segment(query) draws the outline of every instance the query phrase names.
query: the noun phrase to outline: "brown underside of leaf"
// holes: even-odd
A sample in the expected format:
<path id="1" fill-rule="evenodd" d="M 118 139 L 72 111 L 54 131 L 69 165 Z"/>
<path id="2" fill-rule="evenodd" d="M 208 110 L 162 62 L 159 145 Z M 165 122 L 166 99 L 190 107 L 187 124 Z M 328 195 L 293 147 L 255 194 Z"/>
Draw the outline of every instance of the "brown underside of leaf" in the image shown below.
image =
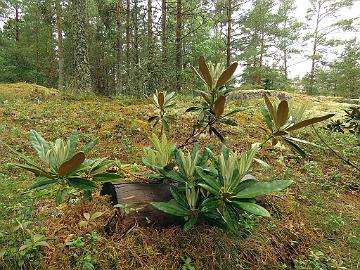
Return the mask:
<path id="1" fill-rule="evenodd" d="M 58 174 L 61 178 L 62 177 L 68 174 L 78 168 L 85 160 L 85 155 L 83 152 L 79 152 L 73 156 L 73 158 L 65 162 L 59 167 Z"/>
<path id="2" fill-rule="evenodd" d="M 216 117 L 218 117 L 222 115 L 224 111 L 226 98 L 224 97 L 226 96 L 220 96 L 215 102 L 214 106 L 214 110 L 213 111 Z"/>
<path id="3" fill-rule="evenodd" d="M 277 111 L 276 123 L 278 127 L 280 127 L 284 125 L 288 119 L 289 114 L 289 110 L 288 103 L 286 100 L 282 100 L 279 105 Z"/>
<path id="4" fill-rule="evenodd" d="M 271 135 L 275 137 L 280 136 L 284 136 L 288 134 L 288 132 L 284 131 L 278 131 L 274 133 Z"/>
<path id="5" fill-rule="evenodd" d="M 287 131 L 291 131 L 299 129 L 303 127 L 305 127 L 309 125 L 315 124 L 315 123 L 323 121 L 328 119 L 334 116 L 336 114 L 327 114 L 327 115 L 319 117 L 316 117 L 302 121 L 288 128 Z"/>
<path id="6" fill-rule="evenodd" d="M 212 78 L 210 74 L 209 70 L 206 64 L 205 59 L 202 55 L 199 60 L 199 68 L 203 76 L 205 81 L 211 90 L 212 86 Z"/>
<path id="7" fill-rule="evenodd" d="M 163 107 L 164 103 L 164 93 L 163 92 L 159 92 L 158 95 L 157 99 L 158 97 L 158 103 L 161 109 Z"/>
<path id="8" fill-rule="evenodd" d="M 216 88 L 219 87 L 223 86 L 232 76 L 234 73 L 238 65 L 238 63 L 233 63 L 222 73 L 217 81 L 216 86 Z"/>
<path id="9" fill-rule="evenodd" d="M 266 94 L 264 94 L 264 99 L 268 110 L 270 114 L 275 122 L 276 124 L 276 116 L 274 108 L 270 100 Z"/>

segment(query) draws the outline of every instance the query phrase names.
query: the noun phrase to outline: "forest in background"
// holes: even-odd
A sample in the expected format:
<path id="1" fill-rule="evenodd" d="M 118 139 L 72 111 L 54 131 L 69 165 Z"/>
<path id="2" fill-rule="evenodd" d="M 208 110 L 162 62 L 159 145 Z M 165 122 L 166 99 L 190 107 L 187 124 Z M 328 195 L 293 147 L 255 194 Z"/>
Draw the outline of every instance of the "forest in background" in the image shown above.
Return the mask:
<path id="1" fill-rule="evenodd" d="M 308 94 L 336 95 L 356 98 L 360 97 L 360 42 L 355 38 L 346 40 L 340 38 L 343 32 L 357 32 L 359 28 L 359 18 L 354 16 L 355 12 L 347 12 L 348 17 L 344 18 L 339 14 L 354 4 L 352 0 L 311 0 L 305 18 L 301 21 L 296 17 L 294 0 L 246 0 L 218 0 L 214 1 L 198 0 L 40 0 L 34 1 L 16 0 L 0 0 L 0 18 L 3 24 L 0 34 L 0 82 L 12 82 L 25 81 L 60 89 L 67 88 L 93 92 L 104 95 L 127 94 L 144 95 L 159 89 L 190 93 L 198 87 L 192 68 L 203 54 L 208 61 L 226 66 L 237 60 L 243 69 L 237 79 L 240 87 L 244 89 L 258 88 L 287 90 L 304 88 Z M 289 74 L 290 60 L 301 57 L 302 61 L 311 60 L 311 64 L 302 78 L 292 78 Z M 333 50 L 343 48 L 338 55 L 334 57 Z"/>

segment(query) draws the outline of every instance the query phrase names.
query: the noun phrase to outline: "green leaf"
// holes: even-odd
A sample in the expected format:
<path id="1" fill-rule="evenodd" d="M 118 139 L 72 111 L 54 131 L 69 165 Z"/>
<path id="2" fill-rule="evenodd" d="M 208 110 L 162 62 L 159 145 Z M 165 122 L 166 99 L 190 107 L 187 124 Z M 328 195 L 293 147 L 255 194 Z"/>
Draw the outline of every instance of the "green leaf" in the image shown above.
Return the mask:
<path id="1" fill-rule="evenodd" d="M 261 206 L 254 203 L 241 202 L 235 201 L 230 202 L 237 207 L 242 209 L 250 213 L 260 216 L 266 217 L 270 217 L 270 213 L 264 208 Z"/>
<path id="2" fill-rule="evenodd" d="M 49 145 L 47 141 L 39 134 L 34 130 L 30 130 L 29 135 L 29 139 L 30 143 L 37 153 L 41 160 L 47 163 L 46 154 L 49 148 Z"/>
<path id="3" fill-rule="evenodd" d="M 151 205 L 157 209 L 168 214 L 179 216 L 183 217 L 187 215 L 187 211 L 183 208 L 171 202 L 152 202 Z"/>
<path id="4" fill-rule="evenodd" d="M 183 231 L 186 233 L 187 232 L 197 223 L 198 217 L 193 216 L 192 215 L 184 225 L 183 227 Z"/>
<path id="5" fill-rule="evenodd" d="M 272 131 L 273 131 L 274 127 L 273 129 L 273 124 L 272 117 L 268 110 L 268 109 L 264 108 L 266 107 L 261 107 L 261 111 L 264 117 L 264 119 L 269 130 Z"/>
<path id="6" fill-rule="evenodd" d="M 156 120 L 160 117 L 158 116 L 152 116 L 148 118 L 148 122 L 151 123 L 151 122 Z"/>
<path id="7" fill-rule="evenodd" d="M 202 201 L 200 207 L 202 212 L 213 212 L 213 211 L 217 212 L 216 209 L 217 208 L 219 203 L 219 199 L 217 197 L 211 196 Z"/>
<path id="8" fill-rule="evenodd" d="M 201 178 L 207 185 L 211 186 L 211 187 L 219 192 L 220 188 L 221 188 L 220 183 L 215 180 L 212 176 L 205 173 L 203 169 L 203 168 L 197 166 L 196 169 L 196 171 Z"/>
<path id="9" fill-rule="evenodd" d="M 86 154 L 90 152 L 96 145 L 98 143 L 98 139 L 94 140 L 93 140 L 88 143 L 82 147 L 80 151 Z"/>
<path id="10" fill-rule="evenodd" d="M 241 181 L 239 185 L 236 189 L 237 192 L 238 190 L 238 192 L 249 187 L 257 182 L 255 179 L 248 179 Z"/>
<path id="11" fill-rule="evenodd" d="M 223 210 L 222 212 L 222 216 L 225 222 L 230 230 L 231 231 L 235 233 L 238 230 L 239 226 L 238 221 L 239 223 L 239 217 L 236 211 L 229 205 L 225 205 Z"/>
<path id="12" fill-rule="evenodd" d="M 180 183 L 185 183 L 186 181 L 187 180 L 183 179 L 179 173 L 175 171 L 164 171 L 164 176 L 173 180 Z"/>
<path id="13" fill-rule="evenodd" d="M 70 136 L 69 138 L 70 144 L 69 150 L 68 154 L 67 159 L 71 159 L 74 155 L 76 151 L 77 148 L 78 134 L 76 131 L 73 131 Z"/>
<path id="14" fill-rule="evenodd" d="M 239 112 L 241 112 L 247 109 L 241 108 L 239 109 L 235 109 L 224 115 L 224 117 L 227 117 L 235 114 Z"/>
<path id="15" fill-rule="evenodd" d="M 307 156 L 306 155 L 305 151 L 297 145 L 292 141 L 289 139 L 285 137 L 283 137 L 284 142 L 285 142 L 297 152 L 303 157 Z"/>
<path id="16" fill-rule="evenodd" d="M 30 165 L 15 163 L 14 166 L 27 170 L 33 173 L 37 176 L 41 176 L 49 178 L 52 178 L 51 174 L 48 173 L 43 170 L 39 167 L 37 167 Z"/>
<path id="17" fill-rule="evenodd" d="M 169 129 L 169 125 L 165 118 L 163 118 L 161 122 L 163 127 L 165 128 L 163 129 L 167 132 L 169 132 L 170 128 Z"/>
<path id="18" fill-rule="evenodd" d="M 25 155 L 11 148 L 9 145 L 5 144 L 4 144 L 10 151 L 17 155 L 22 159 L 29 165 L 33 166 L 40 170 L 42 170 L 38 164 L 33 160 Z"/>
<path id="19" fill-rule="evenodd" d="M 182 207 L 185 208 L 189 207 L 185 197 L 185 192 L 181 192 L 179 188 L 174 185 L 171 185 L 170 188 L 171 193 L 176 202 Z"/>
<path id="20" fill-rule="evenodd" d="M 102 173 L 93 176 L 92 180 L 96 182 L 107 182 L 118 181 L 122 179 L 123 179 L 120 175 L 113 173 Z"/>
<path id="21" fill-rule="evenodd" d="M 237 126 L 237 123 L 234 121 L 230 119 L 226 118 L 222 118 L 220 121 L 221 123 L 232 126 Z"/>
<path id="22" fill-rule="evenodd" d="M 187 108 L 185 112 L 191 112 L 201 110 L 202 108 L 194 106 L 195 107 L 191 107 Z"/>
<path id="23" fill-rule="evenodd" d="M 222 135 L 216 128 L 212 127 L 211 126 L 211 130 L 216 136 L 217 137 L 218 137 L 221 142 L 224 143 L 226 142 L 224 137 Z"/>
<path id="24" fill-rule="evenodd" d="M 264 169 L 268 169 L 271 168 L 271 165 L 270 165 L 266 162 L 260 159 L 256 158 L 252 159 L 264 168 Z"/>
<path id="25" fill-rule="evenodd" d="M 93 181 L 86 179 L 82 178 L 72 177 L 73 178 L 69 178 L 68 181 L 70 185 L 71 186 L 79 189 L 86 190 L 92 190 L 97 189 L 97 185 Z"/>
<path id="26" fill-rule="evenodd" d="M 255 197 L 274 192 L 277 192 L 282 190 L 286 188 L 294 182 L 290 180 L 276 180 L 278 181 L 264 182 L 257 182 L 244 189 L 237 193 L 235 197 L 238 198 L 255 198 Z"/>
<path id="27" fill-rule="evenodd" d="M 56 206 L 62 205 L 61 204 L 64 202 L 66 195 L 67 197 L 68 191 L 65 187 L 65 189 L 59 189 L 57 192 L 55 200 L 56 204 Z"/>
<path id="28" fill-rule="evenodd" d="M 32 184 L 29 188 L 30 189 L 34 189 L 50 185 L 57 183 L 57 180 L 55 179 L 49 179 L 45 177 L 38 177 L 36 182 Z"/>
<path id="29" fill-rule="evenodd" d="M 207 184 L 203 183 L 198 183 L 198 187 L 199 186 L 208 191 L 212 194 L 216 196 L 219 196 L 220 195 L 219 190 L 216 189 L 212 187 Z"/>
<path id="30" fill-rule="evenodd" d="M 92 199 L 92 194 L 91 190 L 84 190 L 83 196 L 84 200 L 91 201 Z"/>
<path id="31" fill-rule="evenodd" d="M 98 165 L 95 164 L 91 166 L 97 165 L 96 166 L 91 169 L 91 173 L 92 175 L 96 175 L 100 173 L 106 172 L 106 171 L 113 163 L 113 161 L 109 160 L 105 160 L 101 159 L 99 164 Z"/>

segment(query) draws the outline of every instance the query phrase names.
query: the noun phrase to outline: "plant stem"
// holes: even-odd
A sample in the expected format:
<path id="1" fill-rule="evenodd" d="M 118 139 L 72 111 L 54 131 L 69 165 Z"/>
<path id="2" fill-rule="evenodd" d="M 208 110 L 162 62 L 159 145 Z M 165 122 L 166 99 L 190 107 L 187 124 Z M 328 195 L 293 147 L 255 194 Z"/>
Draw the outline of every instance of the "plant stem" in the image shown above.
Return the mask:
<path id="1" fill-rule="evenodd" d="M 262 148 L 265 143 L 269 141 L 269 140 L 273 138 L 273 136 L 269 136 L 266 140 L 261 143 L 260 148 Z"/>
<path id="2" fill-rule="evenodd" d="M 343 156 L 337 152 L 326 143 L 324 139 L 323 139 L 313 125 L 312 127 L 318 137 L 325 146 L 336 156 L 350 166 L 354 168 L 358 171 L 360 172 L 360 167 L 356 164 L 354 163 L 349 159 Z"/>
<path id="3" fill-rule="evenodd" d="M 193 140 L 191 141 L 192 138 L 194 138 L 194 139 L 199 136 L 203 133 L 204 133 L 207 128 L 212 124 L 212 122 L 208 122 L 210 123 L 206 123 L 208 124 L 196 134 L 195 134 L 194 130 L 192 133 L 185 141 L 185 142 L 176 148 L 180 149 L 186 146 L 195 142 L 197 140 Z"/>

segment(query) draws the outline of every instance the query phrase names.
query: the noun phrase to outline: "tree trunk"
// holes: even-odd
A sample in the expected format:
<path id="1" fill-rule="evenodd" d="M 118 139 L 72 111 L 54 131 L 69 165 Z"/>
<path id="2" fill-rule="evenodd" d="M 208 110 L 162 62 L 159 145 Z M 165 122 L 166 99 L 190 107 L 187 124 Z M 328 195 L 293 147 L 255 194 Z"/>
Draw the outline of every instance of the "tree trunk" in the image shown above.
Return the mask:
<path id="1" fill-rule="evenodd" d="M 283 60 L 284 64 L 283 62 L 284 76 L 285 80 L 288 80 L 288 68 L 287 61 L 288 55 L 287 51 L 288 51 L 286 38 L 284 39 L 283 40 L 283 58 L 284 56 Z M 285 19 L 284 24 L 284 29 L 286 29 L 287 25 L 287 19 Z"/>
<path id="2" fill-rule="evenodd" d="M 20 38 L 19 23 L 20 19 L 19 18 L 19 8 L 17 4 L 16 3 L 15 10 L 15 38 L 16 42 L 18 42 Z"/>
<path id="3" fill-rule="evenodd" d="M 176 3 L 176 29 L 175 48 L 176 68 L 176 88 L 177 92 L 181 92 L 181 87 L 182 81 L 181 83 L 182 63 L 182 2 L 181 0 L 177 0 Z"/>
<path id="4" fill-rule="evenodd" d="M 167 55 L 167 4 L 166 0 L 162 0 L 162 6 L 161 25 L 161 37 L 162 57 L 162 70 L 165 71 L 167 70 L 167 60 L 168 62 Z M 165 91 L 167 90 L 168 76 L 167 78 L 168 74 L 164 75 L 162 79 L 163 83 L 163 85 L 162 85 Z"/>
<path id="5" fill-rule="evenodd" d="M 285 80 L 288 80 L 288 72 L 287 57 L 287 49 L 284 49 L 284 76 Z"/>
<path id="6" fill-rule="evenodd" d="M 72 0 L 73 12 L 73 18 L 72 23 L 73 27 L 73 31 L 74 57 L 74 74 L 72 86 L 76 89 L 88 92 L 92 91 L 90 68 L 88 57 L 88 47 L 85 30 L 87 17 L 86 14 L 87 7 L 86 6 L 86 0 Z"/>
<path id="7" fill-rule="evenodd" d="M 122 25 L 121 20 L 121 12 L 122 4 L 121 0 L 116 1 L 116 25 L 117 29 L 116 38 L 116 61 L 115 70 L 116 68 L 115 77 L 115 82 L 116 94 L 121 93 L 122 93 L 122 72 L 121 68 L 122 64 L 122 53 L 123 55 L 122 48 L 122 36 L 121 29 Z"/>
<path id="8" fill-rule="evenodd" d="M 162 34 L 161 38 L 162 42 L 162 61 L 165 66 L 167 63 L 167 5 L 166 0 L 162 0 L 162 15 L 161 20 Z"/>
<path id="9" fill-rule="evenodd" d="M 55 58 L 54 48 L 53 31 L 52 26 L 50 21 L 49 30 L 49 65 L 50 63 L 49 70 L 49 80 L 48 84 L 50 87 L 54 87 L 55 69 L 55 63 L 54 56 Z"/>
<path id="10" fill-rule="evenodd" d="M 222 38 L 221 37 L 220 26 L 219 27 L 220 22 L 221 12 L 222 10 L 220 6 L 220 1 L 222 0 L 216 0 L 215 5 L 214 13 L 213 15 L 214 19 L 214 23 L 213 28 L 214 26 L 215 37 L 217 40 Z M 222 55 L 221 49 L 220 48 L 220 52 L 219 49 L 217 50 L 216 51 L 214 60 L 216 64 L 217 63 L 221 61 Z"/>
<path id="11" fill-rule="evenodd" d="M 315 73 L 315 69 L 316 59 L 315 59 L 317 51 L 318 34 L 319 30 L 319 26 L 321 10 L 321 2 L 319 1 L 318 3 L 317 16 L 315 29 L 314 34 L 314 38 L 312 54 L 312 58 L 310 76 L 310 84 L 309 93 L 313 93 L 313 89 Z"/>
<path id="12" fill-rule="evenodd" d="M 59 90 L 63 89 L 64 80 L 63 65 L 63 47 L 62 42 L 63 44 L 62 25 L 61 19 L 62 15 L 62 9 L 61 5 L 60 0 L 56 0 L 55 3 L 56 20 L 57 32 L 57 36 L 58 56 L 58 88 Z"/>
<path id="13" fill-rule="evenodd" d="M 231 35 L 232 25 L 231 27 L 232 19 L 231 20 L 232 12 L 232 5 L 231 0 L 228 0 L 227 13 L 227 31 L 226 54 L 227 52 L 226 65 L 229 66 L 230 66 L 231 62 Z"/>
<path id="14" fill-rule="evenodd" d="M 131 43 L 130 32 L 131 28 L 130 23 L 131 10 L 130 9 L 130 0 L 126 0 L 126 43 L 126 85 L 128 92 L 130 89 L 130 64 L 131 66 L 130 50 Z"/>
<path id="15" fill-rule="evenodd" d="M 36 83 L 38 83 L 39 76 L 40 70 L 40 60 L 39 37 L 39 23 L 37 20 L 35 30 L 35 59 L 36 77 Z"/>
<path id="16" fill-rule="evenodd" d="M 257 77 L 256 83 L 261 86 L 262 84 L 262 75 L 263 63 L 264 45 L 265 40 L 264 31 L 261 30 L 260 50 L 259 63 L 259 69 Z"/>
<path id="17" fill-rule="evenodd" d="M 133 43 L 134 53 L 134 79 L 134 89 L 136 94 L 140 96 L 139 71 L 139 46 L 138 37 L 139 39 L 138 33 L 139 35 L 138 26 L 138 11 L 139 13 L 138 6 L 138 0 L 134 0 L 134 4 L 133 15 L 134 35 Z"/>
<path id="18" fill-rule="evenodd" d="M 147 69 L 148 73 L 147 79 L 148 83 L 147 88 L 148 93 L 152 93 L 154 86 L 154 74 L 153 63 L 154 61 L 153 56 L 154 52 L 153 47 L 153 31 L 152 26 L 153 28 L 152 17 L 152 0 L 148 0 L 148 9 L 147 14 L 148 20 L 147 25 L 147 29 L 148 57 Z"/>

